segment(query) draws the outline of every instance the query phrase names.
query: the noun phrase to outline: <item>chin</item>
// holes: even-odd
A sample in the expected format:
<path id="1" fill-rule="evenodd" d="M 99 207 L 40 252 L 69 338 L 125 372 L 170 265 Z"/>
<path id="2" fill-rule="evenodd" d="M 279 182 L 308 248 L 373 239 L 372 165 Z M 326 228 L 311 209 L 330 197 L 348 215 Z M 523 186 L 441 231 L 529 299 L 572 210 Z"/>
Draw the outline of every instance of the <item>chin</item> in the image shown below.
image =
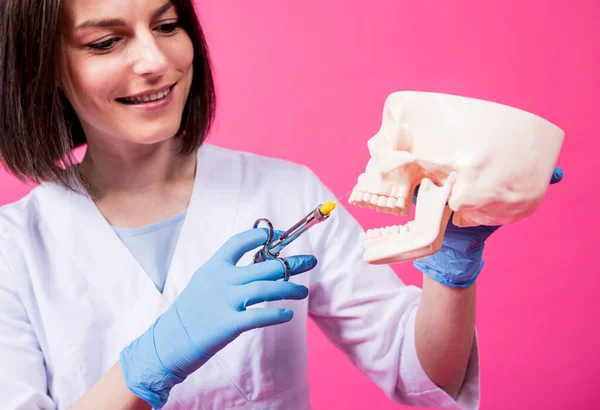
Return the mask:
<path id="1" fill-rule="evenodd" d="M 178 123 L 174 125 L 159 127 L 152 127 L 152 129 L 147 129 L 148 127 L 139 126 L 130 128 L 126 133 L 130 134 L 130 130 L 139 130 L 134 135 L 130 135 L 129 141 L 140 144 L 147 145 L 160 143 L 174 138 L 179 130 L 180 124 Z"/>

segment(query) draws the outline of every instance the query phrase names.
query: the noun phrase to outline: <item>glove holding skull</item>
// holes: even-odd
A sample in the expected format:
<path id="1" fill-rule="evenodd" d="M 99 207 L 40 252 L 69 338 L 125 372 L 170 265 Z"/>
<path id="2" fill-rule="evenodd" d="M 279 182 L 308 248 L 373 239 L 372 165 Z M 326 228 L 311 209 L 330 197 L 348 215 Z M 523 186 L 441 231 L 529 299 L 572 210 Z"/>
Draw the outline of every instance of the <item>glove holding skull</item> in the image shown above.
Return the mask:
<path id="1" fill-rule="evenodd" d="M 483 266 L 482 253 L 485 240 L 502 225 L 516 222 L 532 214 L 542 201 L 550 183 L 559 182 L 563 171 L 555 166 L 564 137 L 562 130 L 545 119 L 517 108 L 477 99 L 440 93 L 407 91 L 393 93 L 386 98 L 380 130 L 367 142 L 371 157 L 349 199 L 350 204 L 396 215 L 408 215 L 411 205 L 416 205 L 414 220 L 404 224 L 367 230 L 363 239 L 365 249 L 364 260 L 373 264 L 388 264 L 411 260 L 418 269 L 436 280 L 449 286 L 467 286 L 473 283 Z"/>

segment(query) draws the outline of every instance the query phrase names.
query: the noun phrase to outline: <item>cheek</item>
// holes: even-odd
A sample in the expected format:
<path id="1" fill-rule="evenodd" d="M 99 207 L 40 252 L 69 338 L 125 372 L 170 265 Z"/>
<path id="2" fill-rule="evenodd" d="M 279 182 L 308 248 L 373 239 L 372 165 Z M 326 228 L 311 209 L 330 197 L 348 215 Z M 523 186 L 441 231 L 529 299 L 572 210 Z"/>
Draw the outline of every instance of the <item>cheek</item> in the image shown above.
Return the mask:
<path id="1" fill-rule="evenodd" d="M 179 36 L 174 37 L 175 41 L 171 42 L 168 48 L 171 62 L 173 61 L 177 69 L 184 71 L 192 68 L 194 55 L 194 51 L 192 42 L 188 35 L 184 34 Z"/>
<path id="2" fill-rule="evenodd" d="M 111 62 L 109 58 L 102 61 L 98 61 L 91 58 L 89 59 L 82 59 L 71 65 L 70 75 L 72 84 L 72 90 L 77 90 L 71 95 L 80 105 L 87 106 L 96 102 L 109 99 L 112 91 L 116 88 L 116 83 L 121 76 L 119 70 L 119 65 Z"/>

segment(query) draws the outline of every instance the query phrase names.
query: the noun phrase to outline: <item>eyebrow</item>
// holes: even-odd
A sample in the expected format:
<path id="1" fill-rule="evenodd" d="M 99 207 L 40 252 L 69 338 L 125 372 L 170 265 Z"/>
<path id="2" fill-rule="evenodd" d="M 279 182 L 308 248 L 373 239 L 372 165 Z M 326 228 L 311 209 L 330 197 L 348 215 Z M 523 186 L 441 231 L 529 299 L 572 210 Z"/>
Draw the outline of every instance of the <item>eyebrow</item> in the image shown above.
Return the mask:
<path id="1" fill-rule="evenodd" d="M 91 20 L 88 20 L 76 26 L 75 31 L 94 27 L 104 28 L 107 27 L 121 27 L 126 25 L 124 19 L 115 19 Z M 152 21 L 158 17 L 174 6 L 170 0 L 157 9 L 152 15 Z"/>

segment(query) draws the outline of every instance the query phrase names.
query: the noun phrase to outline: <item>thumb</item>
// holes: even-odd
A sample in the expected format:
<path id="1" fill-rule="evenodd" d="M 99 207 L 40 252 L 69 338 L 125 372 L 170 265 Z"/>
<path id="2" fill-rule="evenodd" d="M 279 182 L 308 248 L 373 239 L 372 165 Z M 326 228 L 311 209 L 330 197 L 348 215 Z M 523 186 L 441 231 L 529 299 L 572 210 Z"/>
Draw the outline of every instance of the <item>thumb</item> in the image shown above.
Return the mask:
<path id="1" fill-rule="evenodd" d="M 228 239 L 215 254 L 217 258 L 228 262 L 235 265 L 245 253 L 262 245 L 268 240 L 269 235 L 267 229 L 263 228 L 254 228 L 237 234 Z"/>
<path id="2" fill-rule="evenodd" d="M 265 228 L 254 228 L 237 234 L 228 239 L 215 254 L 218 259 L 224 260 L 234 265 L 237 264 L 244 254 L 256 248 L 265 244 L 269 237 L 269 230 Z M 273 240 L 279 237 L 284 232 L 276 230 L 273 233 Z"/>

